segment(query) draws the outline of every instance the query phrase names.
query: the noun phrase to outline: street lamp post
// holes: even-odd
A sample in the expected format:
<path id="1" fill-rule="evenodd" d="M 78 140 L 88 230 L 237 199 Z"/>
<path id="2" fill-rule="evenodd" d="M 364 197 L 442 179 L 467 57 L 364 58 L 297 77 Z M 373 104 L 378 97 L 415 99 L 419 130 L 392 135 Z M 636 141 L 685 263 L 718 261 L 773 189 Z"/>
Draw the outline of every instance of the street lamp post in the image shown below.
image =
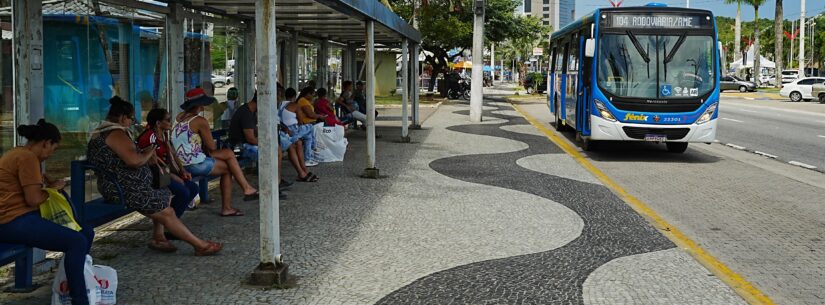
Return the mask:
<path id="1" fill-rule="evenodd" d="M 805 7 L 806 5 L 805 0 L 801 0 L 801 6 L 800 29 L 800 42 L 798 62 L 798 77 L 804 77 L 805 59 L 805 30 L 806 32 L 805 25 L 805 16 L 806 12 Z"/>
<path id="2" fill-rule="evenodd" d="M 472 65 L 473 63 L 471 87 L 470 110 L 470 122 L 481 122 L 482 118 L 483 87 L 483 52 L 484 20 L 485 0 L 474 0 L 474 20 Z"/>

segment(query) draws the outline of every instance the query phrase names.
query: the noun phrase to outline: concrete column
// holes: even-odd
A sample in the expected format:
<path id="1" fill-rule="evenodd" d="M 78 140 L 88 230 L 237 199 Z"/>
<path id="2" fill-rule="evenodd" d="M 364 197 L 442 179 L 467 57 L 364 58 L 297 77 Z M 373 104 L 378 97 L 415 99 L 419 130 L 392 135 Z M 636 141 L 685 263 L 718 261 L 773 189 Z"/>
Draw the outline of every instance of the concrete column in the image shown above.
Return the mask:
<path id="1" fill-rule="evenodd" d="M 419 97 L 420 91 L 420 77 L 419 79 L 420 73 L 419 60 L 420 44 L 414 44 L 410 55 L 412 68 L 410 72 L 411 72 L 411 79 L 412 87 L 411 85 L 412 115 L 412 123 L 410 127 L 413 129 L 421 129 L 420 120 L 420 101 Z"/>
<path id="2" fill-rule="evenodd" d="M 347 47 L 343 47 L 342 49 L 341 68 L 342 66 L 340 78 L 343 80 L 348 80 L 351 74 L 350 69 L 351 71 L 351 64 L 350 57 L 353 55 L 350 55 L 350 49 Z"/>
<path id="3" fill-rule="evenodd" d="M 289 72 L 290 72 L 288 82 L 287 88 L 291 87 L 298 91 L 298 37 L 297 32 L 293 32 L 289 40 L 289 53 L 291 58 L 288 58 Z"/>
<path id="4" fill-rule="evenodd" d="M 276 87 L 278 63 L 277 56 L 277 39 L 276 18 L 274 0 L 256 0 L 255 36 L 256 64 L 258 94 L 257 99 L 258 107 L 259 141 L 259 168 L 261 173 L 268 173 L 260 176 L 259 182 L 260 192 L 259 207 L 260 211 L 260 263 L 252 273 L 251 284 L 270 287 L 277 284 L 282 286 L 286 281 L 288 267 L 283 262 L 280 245 L 278 186 L 279 182 L 278 167 L 280 160 L 278 153 L 279 148 L 277 144 L 279 119 L 277 115 L 277 96 Z"/>
<path id="5" fill-rule="evenodd" d="M 357 82 L 359 79 L 359 70 L 357 64 L 357 51 L 358 45 L 354 43 L 350 43 L 349 45 L 348 43 L 348 48 L 350 51 L 351 56 L 350 59 L 350 67 L 351 67 L 350 71 L 351 75 L 348 75 L 349 80 L 353 81 L 353 83 Z"/>
<path id="6" fill-rule="evenodd" d="M 243 63 L 246 73 L 243 75 L 244 81 L 243 85 L 238 88 L 240 101 L 247 102 L 253 97 L 256 87 L 255 81 L 256 77 L 255 75 L 256 71 L 255 65 L 257 42 L 258 40 L 256 34 L 256 24 L 249 22 L 243 34 L 243 37 L 245 42 L 241 59 Z"/>
<path id="7" fill-rule="evenodd" d="M 379 171 L 376 167 L 375 115 L 375 60 L 374 56 L 375 48 L 374 25 L 374 20 L 366 20 L 366 34 L 367 38 L 366 47 L 365 65 L 366 75 L 366 110 L 367 120 L 366 124 L 367 130 L 367 165 L 364 171 L 363 177 L 377 179 L 379 176 Z"/>
<path id="8" fill-rule="evenodd" d="M 318 88 L 325 88 L 329 91 L 330 87 L 328 83 L 329 79 L 329 68 L 328 64 L 329 54 L 329 43 L 327 40 L 323 40 L 320 44 L 318 60 L 318 79 L 316 80 Z"/>
<path id="9" fill-rule="evenodd" d="M 470 122 L 481 122 L 482 118 L 483 90 L 483 51 L 484 17 L 483 7 L 481 8 L 475 8 L 473 34 L 473 43 L 472 62 L 473 66 L 472 73 L 471 93 L 470 104 Z M 477 3 L 480 1 L 474 1 Z"/>
<path id="10" fill-rule="evenodd" d="M 169 3 L 170 13 L 166 19 L 167 45 L 168 62 L 167 65 L 167 100 L 170 108 L 169 110 L 173 117 L 181 112 L 180 106 L 184 101 L 184 36 L 184 15 L 183 6 L 179 3 Z"/>
<path id="11" fill-rule="evenodd" d="M 402 40 L 402 56 L 401 54 L 402 70 L 401 72 L 402 76 L 402 108 L 401 121 L 402 119 L 401 128 L 401 142 L 406 143 L 410 142 L 408 127 L 409 124 L 408 119 L 408 108 L 409 94 L 410 82 L 409 63 L 408 41 L 406 38 Z"/>
<path id="12" fill-rule="evenodd" d="M 14 126 L 22 124 L 33 124 L 44 117 L 43 97 L 44 87 L 43 60 L 43 48 L 42 3 L 38 0 L 22 0 L 20 1 L 12 1 L 13 11 L 12 17 L 13 29 L 13 81 L 15 116 Z M 15 145 L 25 144 L 25 139 L 18 136 L 15 140 Z"/>

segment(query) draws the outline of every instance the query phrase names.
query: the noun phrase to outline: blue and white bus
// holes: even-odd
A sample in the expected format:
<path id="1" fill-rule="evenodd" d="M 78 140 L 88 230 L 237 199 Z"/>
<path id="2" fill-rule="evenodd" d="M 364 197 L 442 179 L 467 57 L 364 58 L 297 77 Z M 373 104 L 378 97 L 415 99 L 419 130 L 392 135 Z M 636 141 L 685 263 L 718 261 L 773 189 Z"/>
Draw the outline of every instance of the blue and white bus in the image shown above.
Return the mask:
<path id="1" fill-rule="evenodd" d="M 574 130 L 584 150 L 591 150 L 598 141 L 642 141 L 665 142 L 669 151 L 680 153 L 685 151 L 689 142 L 712 143 L 716 136 L 719 93 L 719 58 L 715 18 L 709 10 L 671 8 L 661 4 L 649 4 L 641 7 L 608 8 L 598 9 L 550 35 L 550 71 L 548 79 L 548 106 L 555 117 L 557 130 Z"/>

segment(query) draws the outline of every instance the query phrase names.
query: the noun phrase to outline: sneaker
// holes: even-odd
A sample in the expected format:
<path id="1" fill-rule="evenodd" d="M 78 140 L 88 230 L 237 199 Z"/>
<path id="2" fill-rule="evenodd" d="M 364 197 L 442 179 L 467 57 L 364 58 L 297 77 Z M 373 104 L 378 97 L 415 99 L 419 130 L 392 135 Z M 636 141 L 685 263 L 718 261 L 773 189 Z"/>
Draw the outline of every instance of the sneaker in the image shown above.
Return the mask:
<path id="1" fill-rule="evenodd" d="M 311 161 L 306 161 L 305 164 L 307 167 L 313 167 L 318 165 L 319 163 L 315 161 L 309 160 Z"/>

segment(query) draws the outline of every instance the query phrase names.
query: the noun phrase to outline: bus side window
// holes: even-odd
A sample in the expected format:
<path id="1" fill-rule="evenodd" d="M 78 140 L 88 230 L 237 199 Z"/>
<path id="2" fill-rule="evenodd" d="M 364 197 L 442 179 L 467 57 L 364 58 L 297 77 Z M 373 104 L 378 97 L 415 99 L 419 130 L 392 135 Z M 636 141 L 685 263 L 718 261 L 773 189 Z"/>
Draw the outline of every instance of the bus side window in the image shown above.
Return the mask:
<path id="1" fill-rule="evenodd" d="M 550 73 L 554 73 L 556 70 L 556 54 L 557 52 L 555 46 L 551 49 L 550 54 L 551 54 L 550 58 L 551 62 L 550 67 Z"/>
<path id="2" fill-rule="evenodd" d="M 578 35 L 576 34 L 570 42 L 570 46 L 568 54 L 568 62 L 567 69 L 569 73 L 577 72 L 578 70 L 579 43 Z"/>

